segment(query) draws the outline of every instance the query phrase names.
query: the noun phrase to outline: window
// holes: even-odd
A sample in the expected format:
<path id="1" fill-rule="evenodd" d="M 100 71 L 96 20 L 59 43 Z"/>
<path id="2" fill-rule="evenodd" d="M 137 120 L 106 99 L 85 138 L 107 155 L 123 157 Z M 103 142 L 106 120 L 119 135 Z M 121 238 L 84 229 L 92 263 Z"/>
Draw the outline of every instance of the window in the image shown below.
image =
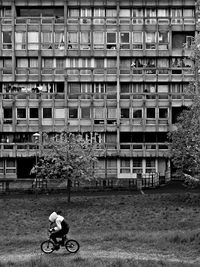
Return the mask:
<path id="1" fill-rule="evenodd" d="M 120 9 L 119 16 L 122 17 L 129 17 L 130 19 L 130 9 Z"/>
<path id="2" fill-rule="evenodd" d="M 185 48 L 190 49 L 194 41 L 194 37 L 192 36 L 186 36 L 186 41 Z"/>
<path id="3" fill-rule="evenodd" d="M 12 108 L 4 108 L 4 119 L 12 119 Z"/>
<path id="4" fill-rule="evenodd" d="M 91 89 L 91 84 L 89 83 L 82 83 L 81 86 L 81 93 L 84 94 L 90 94 L 92 90 Z"/>
<path id="5" fill-rule="evenodd" d="M 42 49 L 51 49 L 53 48 L 52 43 L 53 43 L 52 32 L 43 32 L 41 33 Z"/>
<path id="6" fill-rule="evenodd" d="M 142 109 L 133 109 L 133 117 L 134 119 L 138 118 L 142 118 Z"/>
<path id="7" fill-rule="evenodd" d="M 30 110 L 30 118 L 33 119 L 37 119 L 39 116 L 38 112 L 38 108 L 30 108 L 29 112 Z"/>
<path id="8" fill-rule="evenodd" d="M 169 89 L 168 87 L 170 87 L 166 84 L 159 84 L 158 83 L 157 88 L 158 93 L 168 93 Z"/>
<path id="9" fill-rule="evenodd" d="M 105 9 L 103 8 L 94 8 L 94 17 L 100 17 L 104 18 L 105 16 Z"/>
<path id="10" fill-rule="evenodd" d="M 67 59 L 67 66 L 71 68 L 78 68 L 79 67 L 79 63 L 78 58 L 71 58 Z"/>
<path id="11" fill-rule="evenodd" d="M 42 67 L 46 68 L 50 68 L 50 70 L 53 66 L 54 68 L 53 63 L 53 58 L 43 58 L 42 64 L 43 62 Z"/>
<path id="12" fill-rule="evenodd" d="M 120 35 L 120 41 L 121 45 L 120 48 L 123 49 L 130 49 L 130 45 L 129 42 L 130 44 L 129 33 L 127 32 L 121 32 Z"/>
<path id="13" fill-rule="evenodd" d="M 12 49 L 12 32 L 10 31 L 5 31 L 2 33 L 3 41 L 3 49 Z"/>
<path id="14" fill-rule="evenodd" d="M 129 109 L 126 109 L 122 108 L 121 111 L 121 118 L 129 118 Z"/>
<path id="15" fill-rule="evenodd" d="M 94 49 L 103 49 L 104 47 L 104 33 L 99 31 L 100 32 L 93 32 L 93 41 Z"/>
<path id="16" fill-rule="evenodd" d="M 155 160 L 156 159 L 152 159 L 148 158 L 146 160 L 146 173 L 156 172 L 154 171 L 156 171 Z"/>
<path id="17" fill-rule="evenodd" d="M 29 67 L 32 68 L 38 68 L 38 58 L 29 58 Z"/>
<path id="18" fill-rule="evenodd" d="M 131 92 L 131 88 L 129 83 L 124 83 L 122 84 L 121 85 L 121 93 L 130 93 Z"/>
<path id="19" fill-rule="evenodd" d="M 140 158 L 133 158 L 132 165 L 132 172 L 135 173 L 142 173 L 143 172 L 142 163 L 142 159 Z"/>
<path id="20" fill-rule="evenodd" d="M 17 67 L 18 68 L 28 68 L 28 58 L 17 58 L 17 63 L 16 61 L 17 65 L 16 63 Z"/>
<path id="21" fill-rule="evenodd" d="M 96 58 L 95 63 L 95 67 L 98 69 L 103 69 L 104 67 L 104 59 L 102 58 Z"/>
<path id="22" fill-rule="evenodd" d="M 122 159 L 120 162 L 120 173 L 130 173 L 131 172 L 130 169 L 130 159 Z"/>
<path id="23" fill-rule="evenodd" d="M 156 91 L 156 84 L 146 83 L 144 86 L 144 92 L 147 93 L 155 93 Z"/>
<path id="24" fill-rule="evenodd" d="M 11 17 L 12 16 L 11 13 L 11 7 L 1 7 L 0 10 L 0 16 L 3 17 Z"/>
<path id="25" fill-rule="evenodd" d="M 106 17 L 116 17 L 117 15 L 117 10 L 115 9 L 106 9 Z"/>
<path id="26" fill-rule="evenodd" d="M 156 17 L 156 9 L 146 9 L 145 12 L 145 18 L 146 16 L 145 23 L 148 24 L 156 24 L 156 20 L 157 22 Z"/>
<path id="27" fill-rule="evenodd" d="M 55 49 L 58 49 L 63 50 L 64 48 L 64 44 L 65 46 L 64 41 L 64 32 L 60 31 L 61 32 L 56 31 L 58 32 L 55 32 L 54 39 L 55 45 Z"/>
<path id="28" fill-rule="evenodd" d="M 117 109 L 115 108 L 107 108 L 107 118 L 110 119 L 117 118 Z"/>
<path id="29" fill-rule="evenodd" d="M 188 8 L 189 9 L 184 9 L 183 12 L 183 17 L 194 17 L 194 9 L 190 9 Z"/>
<path id="30" fill-rule="evenodd" d="M 147 108 L 147 118 L 155 118 L 155 108 Z"/>
<path id="31" fill-rule="evenodd" d="M 12 74 L 12 59 L 10 58 L 4 58 L 3 61 L 3 74 Z"/>
<path id="32" fill-rule="evenodd" d="M 92 12 L 91 8 L 81 8 L 81 17 L 91 17 L 92 16 Z"/>
<path id="33" fill-rule="evenodd" d="M 171 17 L 174 18 L 178 18 L 182 17 L 182 9 L 178 8 L 175 8 L 171 9 Z"/>
<path id="34" fill-rule="evenodd" d="M 161 8 L 163 9 L 158 8 L 157 13 L 158 11 L 158 15 L 156 16 L 163 18 L 164 17 L 168 17 L 168 12 L 169 14 L 168 9 L 165 9 Z"/>
<path id="35" fill-rule="evenodd" d="M 69 108 L 69 118 L 73 119 L 77 119 L 78 117 L 78 109 L 76 108 Z"/>
<path id="36" fill-rule="evenodd" d="M 71 8 L 70 7 L 68 11 L 69 17 L 79 17 L 79 9 Z"/>
<path id="37" fill-rule="evenodd" d="M 178 93 L 179 94 L 183 92 L 183 89 L 181 84 L 172 83 L 171 86 L 171 92 L 174 93 Z"/>
<path id="38" fill-rule="evenodd" d="M 96 119 L 100 119 L 105 118 L 105 109 L 103 108 L 94 108 L 94 118 Z"/>
<path id="39" fill-rule="evenodd" d="M 145 39 L 146 43 L 146 49 L 156 49 L 156 43 L 155 45 L 156 41 L 156 33 L 154 32 L 146 32 L 146 41 Z"/>
<path id="40" fill-rule="evenodd" d="M 114 83 L 108 83 L 110 84 L 106 84 L 106 87 L 107 99 L 115 99 L 117 95 L 117 93 L 116 84 Z"/>
<path id="41" fill-rule="evenodd" d="M 90 47 L 90 32 L 82 32 L 81 31 L 80 36 L 81 49 L 89 49 Z"/>
<path id="42" fill-rule="evenodd" d="M 17 108 L 17 119 L 25 119 L 26 117 L 26 108 Z"/>
<path id="43" fill-rule="evenodd" d="M 52 118 L 52 108 L 43 108 L 43 118 L 48 119 Z"/>
<path id="44" fill-rule="evenodd" d="M 54 118 L 57 119 L 64 119 L 65 117 L 65 109 L 63 108 L 55 108 L 54 113 Z"/>
<path id="45" fill-rule="evenodd" d="M 167 119 L 168 117 L 168 109 L 166 108 L 159 108 L 159 118 L 163 119 Z"/>
<path id="46" fill-rule="evenodd" d="M 116 33 L 107 32 L 107 49 L 116 49 Z"/>
<path id="47" fill-rule="evenodd" d="M 56 58 L 56 69 L 61 69 L 61 70 L 65 69 L 65 60 L 62 58 Z"/>
<path id="48" fill-rule="evenodd" d="M 154 17 L 156 17 L 156 9 L 146 9 L 145 12 L 145 17 L 149 18 Z"/>
<path id="49" fill-rule="evenodd" d="M 28 32 L 28 49 L 31 50 L 38 50 L 39 46 L 38 44 L 39 42 L 39 33 L 37 32 Z"/>
<path id="50" fill-rule="evenodd" d="M 157 61 L 157 69 L 159 74 L 168 74 L 169 68 L 169 60 L 166 58 L 158 58 Z"/>
<path id="51" fill-rule="evenodd" d="M 101 83 L 95 83 L 94 86 L 94 93 L 105 93 L 105 84 Z"/>
<path id="52" fill-rule="evenodd" d="M 78 33 L 76 32 L 68 32 L 68 49 L 78 49 Z"/>
<path id="53" fill-rule="evenodd" d="M 81 109 L 81 117 L 84 119 L 90 119 L 90 108 L 88 107 L 84 107 L 82 108 Z"/>
<path id="54" fill-rule="evenodd" d="M 169 35 L 169 33 L 167 32 L 159 32 L 158 34 L 158 38 L 159 48 L 160 50 L 164 50 L 168 49 Z"/>
<path id="55" fill-rule="evenodd" d="M 133 12 L 133 17 L 143 17 L 143 9 L 135 9 L 134 7 Z"/>
<path id="56" fill-rule="evenodd" d="M 15 49 L 18 50 L 26 49 L 26 32 L 15 32 Z"/>
<path id="57" fill-rule="evenodd" d="M 133 32 L 133 49 L 142 49 L 143 47 L 143 33 L 141 32 Z"/>

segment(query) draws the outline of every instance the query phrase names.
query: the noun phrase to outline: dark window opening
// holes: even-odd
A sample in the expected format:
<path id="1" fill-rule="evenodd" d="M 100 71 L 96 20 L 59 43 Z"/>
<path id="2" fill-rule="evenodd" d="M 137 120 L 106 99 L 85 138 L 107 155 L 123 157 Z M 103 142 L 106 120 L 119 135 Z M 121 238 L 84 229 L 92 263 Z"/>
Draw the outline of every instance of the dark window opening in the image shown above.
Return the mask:
<path id="1" fill-rule="evenodd" d="M 12 117 L 12 108 L 4 108 L 4 119 L 11 119 Z"/>
<path id="2" fill-rule="evenodd" d="M 18 108 L 17 111 L 17 118 L 26 118 L 26 109 L 24 108 Z"/>
<path id="3" fill-rule="evenodd" d="M 168 137 L 167 132 L 157 132 L 157 142 L 168 142 Z"/>
<path id="4" fill-rule="evenodd" d="M 38 118 L 38 108 L 30 108 L 30 118 Z"/>
<path id="5" fill-rule="evenodd" d="M 64 83 L 62 82 L 58 83 L 57 84 L 57 93 L 64 93 Z"/>
<path id="6" fill-rule="evenodd" d="M 121 109 L 121 118 L 129 118 L 129 109 Z"/>
<path id="7" fill-rule="evenodd" d="M 147 118 L 155 118 L 155 108 L 147 108 Z"/>
<path id="8" fill-rule="evenodd" d="M 178 118 L 182 111 L 189 109 L 188 108 L 184 106 L 180 106 L 182 107 L 172 107 L 172 124 L 176 123 Z"/>
<path id="9" fill-rule="evenodd" d="M 69 108 L 69 118 L 78 118 L 78 109 L 76 108 Z"/>
<path id="10" fill-rule="evenodd" d="M 159 118 L 163 119 L 167 119 L 168 117 L 168 109 L 166 108 L 159 108 Z"/>
<path id="11" fill-rule="evenodd" d="M 172 32 L 172 48 L 175 49 L 183 49 L 185 43 L 186 47 L 186 48 L 190 48 L 191 46 L 192 40 L 195 35 L 195 32 Z"/>
<path id="12" fill-rule="evenodd" d="M 52 118 L 52 109 L 50 108 L 43 108 L 43 118 Z"/>
<path id="13" fill-rule="evenodd" d="M 64 15 L 64 7 L 45 7 L 39 6 L 41 7 L 27 7 L 29 8 L 23 7 L 16 7 L 17 16 L 20 17 L 41 17 L 39 16 L 46 17 L 63 17 Z"/>
<path id="14" fill-rule="evenodd" d="M 155 143 L 156 141 L 156 132 L 145 132 L 145 142 L 150 143 Z"/>
<path id="15" fill-rule="evenodd" d="M 94 120 L 94 124 L 102 124 L 100 125 L 104 124 L 104 120 Z"/>
<path id="16" fill-rule="evenodd" d="M 127 132 L 121 132 L 120 135 L 120 143 L 142 143 L 143 141 L 143 133 L 141 132 L 133 132 L 135 133 Z"/>

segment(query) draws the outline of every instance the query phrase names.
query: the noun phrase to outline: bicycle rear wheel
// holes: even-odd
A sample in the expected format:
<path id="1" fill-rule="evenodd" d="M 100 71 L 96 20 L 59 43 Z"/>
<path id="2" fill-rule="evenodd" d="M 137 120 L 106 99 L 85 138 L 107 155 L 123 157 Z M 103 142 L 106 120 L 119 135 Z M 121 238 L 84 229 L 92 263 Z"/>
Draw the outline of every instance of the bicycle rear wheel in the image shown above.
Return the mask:
<path id="1" fill-rule="evenodd" d="M 49 254 L 53 252 L 54 250 L 54 243 L 52 241 L 48 240 L 47 240 L 41 243 L 41 249 L 44 253 Z"/>
<path id="2" fill-rule="evenodd" d="M 73 239 L 69 240 L 65 243 L 65 248 L 66 248 L 68 252 L 72 253 L 76 253 L 79 249 L 80 247 L 79 243 L 75 240 L 71 240 Z"/>

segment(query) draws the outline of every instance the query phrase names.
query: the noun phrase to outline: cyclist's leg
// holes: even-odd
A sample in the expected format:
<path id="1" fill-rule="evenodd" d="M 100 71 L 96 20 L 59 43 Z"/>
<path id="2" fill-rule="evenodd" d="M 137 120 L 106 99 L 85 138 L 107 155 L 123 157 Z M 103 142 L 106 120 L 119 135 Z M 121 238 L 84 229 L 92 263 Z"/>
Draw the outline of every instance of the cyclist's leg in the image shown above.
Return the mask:
<path id="1" fill-rule="evenodd" d="M 59 232 L 54 232 L 56 233 L 52 233 L 50 236 L 50 237 L 56 245 L 57 243 L 58 245 L 57 237 L 59 237 Z"/>

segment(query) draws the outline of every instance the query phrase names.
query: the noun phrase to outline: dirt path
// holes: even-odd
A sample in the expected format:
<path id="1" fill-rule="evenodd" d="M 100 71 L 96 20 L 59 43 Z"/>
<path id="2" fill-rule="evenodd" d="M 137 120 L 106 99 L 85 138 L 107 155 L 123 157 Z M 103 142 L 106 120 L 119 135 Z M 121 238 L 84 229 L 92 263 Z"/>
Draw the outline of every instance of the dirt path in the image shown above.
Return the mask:
<path id="1" fill-rule="evenodd" d="M 157 253 L 153 253 L 149 254 L 144 252 L 145 253 L 133 252 L 129 252 L 118 250 L 109 251 L 95 250 L 79 250 L 81 251 L 74 255 L 70 254 L 70 257 L 80 257 L 84 259 L 89 258 L 100 258 L 121 259 L 131 259 L 147 261 L 150 260 L 158 262 L 158 261 L 173 262 L 189 264 L 200 264 L 200 257 L 196 259 L 178 258 L 173 255 L 166 255 Z M 12 253 L 8 254 L 0 255 L 0 262 L 8 262 L 8 261 L 12 262 L 27 261 L 31 259 L 50 256 L 50 255 L 46 255 L 40 252 L 34 252 L 30 253 L 26 252 L 21 252 L 19 253 Z M 59 251 L 51 255 L 55 255 L 62 257 L 66 257 L 66 253 L 62 250 Z"/>

